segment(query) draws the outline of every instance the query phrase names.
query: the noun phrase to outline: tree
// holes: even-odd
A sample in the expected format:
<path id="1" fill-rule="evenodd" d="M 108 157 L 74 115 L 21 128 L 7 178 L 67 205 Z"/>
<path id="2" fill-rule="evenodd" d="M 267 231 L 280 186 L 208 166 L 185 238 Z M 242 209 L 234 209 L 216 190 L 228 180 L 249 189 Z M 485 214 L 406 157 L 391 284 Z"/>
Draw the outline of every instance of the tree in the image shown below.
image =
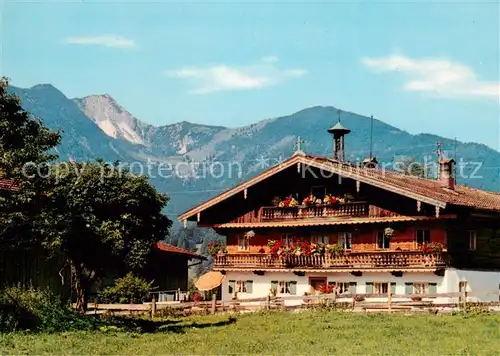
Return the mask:
<path id="1" fill-rule="evenodd" d="M 72 284 L 76 298 L 76 304 L 79 311 L 86 311 L 89 291 L 95 281 L 105 276 L 109 271 L 116 271 L 122 275 L 129 271 L 137 271 L 144 267 L 153 243 L 166 239 L 172 222 L 162 212 L 168 201 L 168 197 L 157 192 L 144 176 L 137 176 L 128 170 L 120 168 L 119 163 L 110 164 L 98 160 L 94 162 L 78 163 L 61 163 L 53 167 L 50 176 L 52 188 L 47 192 L 48 199 L 36 227 L 41 233 L 41 243 L 47 249 L 61 254 L 71 268 Z"/>
<path id="2" fill-rule="evenodd" d="M 42 206 L 40 199 L 47 187 L 48 181 L 43 178 L 49 170 L 48 164 L 58 157 L 54 154 L 48 152 L 59 144 L 61 137 L 59 132 L 52 131 L 45 127 L 39 119 L 33 117 L 22 108 L 19 98 L 7 92 L 9 81 L 5 78 L 0 78 L 0 178 L 11 180 L 16 189 L 8 192 L 0 192 L 0 238 L 1 248 L 5 248 L 32 242 L 33 234 L 32 224 Z"/>
<path id="3" fill-rule="evenodd" d="M 424 177 L 425 173 L 425 169 L 423 165 L 415 159 L 411 157 L 402 157 L 396 161 L 396 171 L 400 172 L 404 174 L 413 176 L 418 177 Z"/>

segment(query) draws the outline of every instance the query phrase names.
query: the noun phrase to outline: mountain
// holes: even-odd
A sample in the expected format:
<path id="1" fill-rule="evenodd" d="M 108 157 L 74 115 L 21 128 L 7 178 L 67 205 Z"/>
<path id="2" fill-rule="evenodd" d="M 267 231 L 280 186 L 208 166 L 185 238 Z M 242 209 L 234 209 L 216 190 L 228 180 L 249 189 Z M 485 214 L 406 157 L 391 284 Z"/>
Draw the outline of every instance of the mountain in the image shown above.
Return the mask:
<path id="1" fill-rule="evenodd" d="M 307 154 L 330 155 L 332 150 L 332 140 L 326 130 L 337 121 L 337 109 L 333 107 L 311 107 L 290 115 L 261 121 L 245 127 L 229 128 L 184 122 L 156 127 L 137 119 L 109 95 L 94 95 L 71 100 L 51 85 L 44 84 L 27 89 L 9 88 L 20 97 L 24 108 L 41 119 L 49 128 L 63 130 L 63 139 L 58 151 L 62 159 L 72 158 L 82 160 L 101 157 L 107 160 L 119 159 L 126 164 L 142 165 L 141 172 L 147 173 L 157 188 L 171 196 L 166 213 L 176 215 L 198 203 L 288 157 L 295 151 L 294 143 L 298 135 L 305 141 L 301 147 Z M 440 142 L 447 155 L 465 162 L 463 171 L 457 167 L 458 183 L 480 188 L 499 191 L 500 186 L 499 173 L 500 153 L 482 144 L 460 142 L 430 134 L 413 135 L 378 120 L 373 120 L 373 152 L 380 164 L 390 169 L 399 156 L 413 157 L 419 161 L 435 162 L 436 158 L 436 142 Z M 346 137 L 346 159 L 353 161 L 360 161 L 369 156 L 371 119 L 351 112 L 341 112 L 342 124 L 353 131 Z M 161 174 L 167 164 L 169 174 Z"/>

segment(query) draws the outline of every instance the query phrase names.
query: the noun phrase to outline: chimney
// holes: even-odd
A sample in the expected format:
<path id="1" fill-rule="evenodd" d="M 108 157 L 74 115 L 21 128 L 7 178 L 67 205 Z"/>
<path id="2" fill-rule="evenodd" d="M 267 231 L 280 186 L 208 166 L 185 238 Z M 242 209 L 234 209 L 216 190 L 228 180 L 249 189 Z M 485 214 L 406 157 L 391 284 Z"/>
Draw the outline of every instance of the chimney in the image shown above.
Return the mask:
<path id="1" fill-rule="evenodd" d="M 442 187 L 445 188 L 449 189 L 454 190 L 455 184 L 455 179 L 453 175 L 455 161 L 452 159 L 441 159 L 439 162 L 440 166 L 439 175 L 439 181 Z"/>
<path id="2" fill-rule="evenodd" d="M 366 168 L 376 168 L 378 163 L 376 157 L 368 157 L 370 158 L 365 158 L 362 162 L 362 166 Z"/>

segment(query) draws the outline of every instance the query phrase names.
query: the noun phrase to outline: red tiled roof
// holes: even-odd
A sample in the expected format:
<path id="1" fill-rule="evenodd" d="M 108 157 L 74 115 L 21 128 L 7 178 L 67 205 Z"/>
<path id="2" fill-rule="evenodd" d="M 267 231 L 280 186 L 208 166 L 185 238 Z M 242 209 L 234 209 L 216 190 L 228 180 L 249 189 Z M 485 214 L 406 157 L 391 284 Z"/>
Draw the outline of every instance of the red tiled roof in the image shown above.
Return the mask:
<path id="1" fill-rule="evenodd" d="M 416 193 L 448 204 L 464 206 L 480 209 L 489 210 L 500 211 L 500 194 L 483 190 L 476 189 L 461 185 L 455 185 L 453 190 L 443 188 L 440 182 L 436 180 L 417 177 L 406 175 L 400 173 L 370 168 L 348 166 L 325 157 L 308 155 L 306 158 L 325 163 L 330 166 L 353 172 L 360 175 L 373 179 L 382 183 L 387 183 L 394 187 L 396 187 Z"/>
<path id="2" fill-rule="evenodd" d="M 192 258 L 205 259 L 205 257 L 193 252 L 186 249 L 179 248 L 162 242 L 157 242 L 153 244 L 153 247 L 161 251 L 166 252 L 186 255 Z"/>
<path id="3" fill-rule="evenodd" d="M 14 181 L 10 179 L 0 179 L 0 190 L 14 190 L 16 189 L 16 185 Z"/>
<path id="4" fill-rule="evenodd" d="M 200 212 L 278 173 L 296 164 L 302 164 L 339 174 L 341 176 L 354 179 L 372 185 L 440 207 L 444 207 L 448 204 L 468 207 L 478 209 L 500 212 L 500 193 L 486 191 L 472 188 L 457 184 L 453 190 L 443 188 L 440 182 L 436 180 L 416 177 L 377 168 L 362 167 L 334 160 L 327 157 L 301 154 L 296 154 L 285 161 L 266 170 L 260 174 L 188 210 L 179 216 L 179 220 L 188 219 Z"/>

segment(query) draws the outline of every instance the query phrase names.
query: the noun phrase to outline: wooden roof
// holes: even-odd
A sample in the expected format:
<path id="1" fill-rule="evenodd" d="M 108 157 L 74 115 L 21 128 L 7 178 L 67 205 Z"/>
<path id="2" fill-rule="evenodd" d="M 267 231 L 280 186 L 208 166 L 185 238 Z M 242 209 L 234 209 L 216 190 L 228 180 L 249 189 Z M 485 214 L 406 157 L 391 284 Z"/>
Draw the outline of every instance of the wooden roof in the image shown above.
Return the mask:
<path id="1" fill-rule="evenodd" d="M 274 175 L 295 165 L 308 166 L 324 170 L 338 175 L 345 178 L 349 178 L 404 196 L 444 209 L 448 204 L 490 211 L 500 212 L 500 193 L 492 192 L 472 188 L 461 185 L 456 185 L 454 190 L 444 188 L 438 180 L 421 178 L 376 168 L 362 167 L 321 156 L 317 156 L 302 154 L 295 154 L 287 160 L 268 169 L 256 176 L 231 188 L 212 198 L 188 210 L 179 216 L 179 220 L 189 219 L 206 209 L 213 206 L 226 199 L 237 194 Z"/>

